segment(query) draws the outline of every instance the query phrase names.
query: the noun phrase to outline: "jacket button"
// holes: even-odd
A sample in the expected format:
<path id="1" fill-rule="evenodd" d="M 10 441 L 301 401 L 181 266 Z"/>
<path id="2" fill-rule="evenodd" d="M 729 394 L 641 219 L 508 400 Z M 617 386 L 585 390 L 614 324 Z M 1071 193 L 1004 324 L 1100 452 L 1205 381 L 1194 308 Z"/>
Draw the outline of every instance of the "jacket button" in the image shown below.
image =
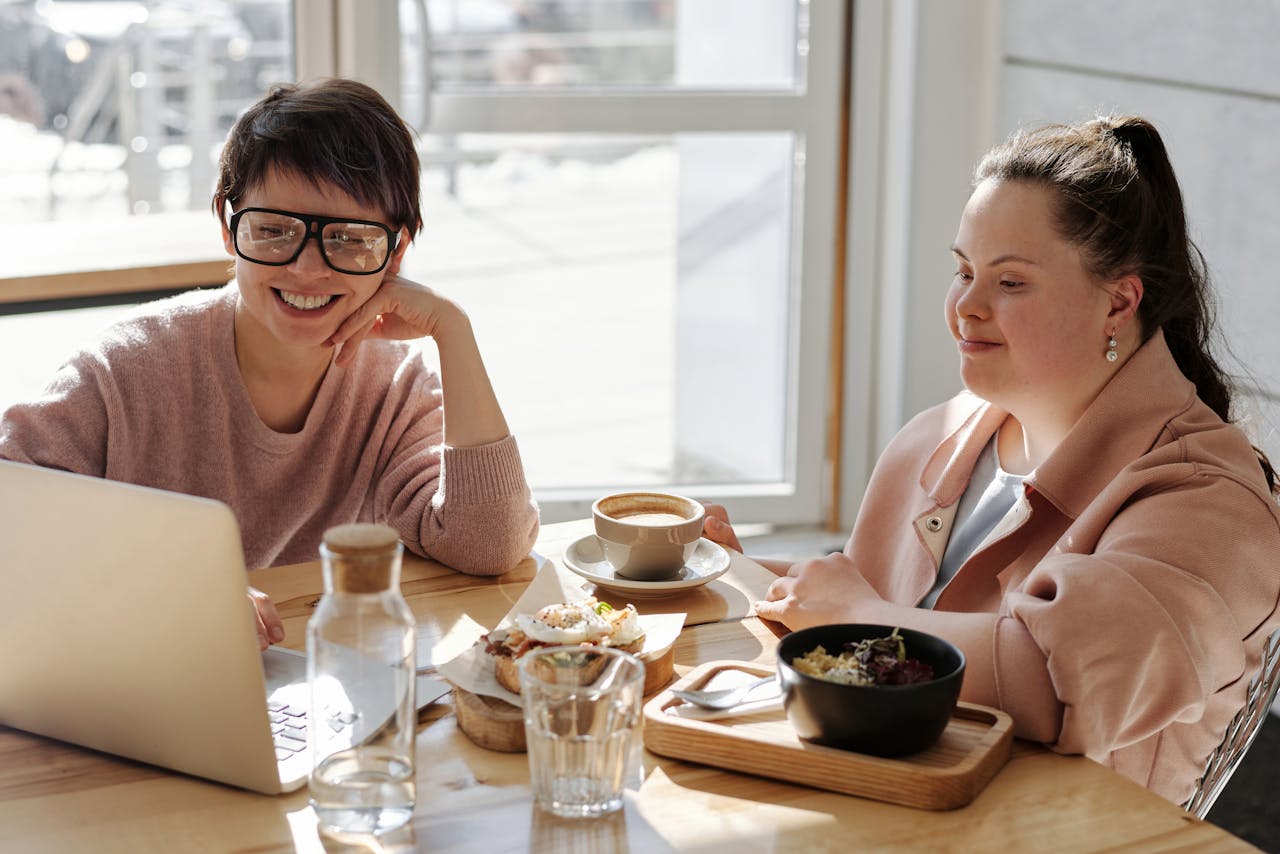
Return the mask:
<path id="1" fill-rule="evenodd" d="M 937 532 L 941 530 L 943 526 L 943 522 L 940 516 L 930 516 L 925 521 L 926 529 L 931 532 Z"/>

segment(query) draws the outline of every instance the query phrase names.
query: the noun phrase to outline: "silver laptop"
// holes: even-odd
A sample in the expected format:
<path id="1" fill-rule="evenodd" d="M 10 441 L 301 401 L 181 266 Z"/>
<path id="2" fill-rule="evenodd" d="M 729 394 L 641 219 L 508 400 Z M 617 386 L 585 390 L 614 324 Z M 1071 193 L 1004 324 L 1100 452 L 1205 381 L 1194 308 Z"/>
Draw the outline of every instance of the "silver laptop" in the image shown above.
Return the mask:
<path id="1" fill-rule="evenodd" d="M 271 795 L 292 790 L 305 783 L 311 767 L 305 736 L 307 697 L 304 655 L 280 647 L 259 653 L 237 523 L 230 509 L 220 502 L 0 460 L 0 724 Z M 448 684 L 419 676 L 416 688 L 419 709 L 441 697 Z M 381 725 L 376 710 L 369 717 L 371 731 Z"/>

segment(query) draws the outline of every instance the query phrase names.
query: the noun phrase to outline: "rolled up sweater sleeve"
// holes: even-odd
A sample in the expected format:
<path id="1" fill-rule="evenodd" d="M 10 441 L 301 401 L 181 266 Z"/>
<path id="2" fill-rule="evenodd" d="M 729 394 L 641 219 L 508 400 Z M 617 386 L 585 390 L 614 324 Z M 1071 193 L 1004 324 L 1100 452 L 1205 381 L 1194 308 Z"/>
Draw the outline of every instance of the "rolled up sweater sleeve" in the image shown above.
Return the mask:
<path id="1" fill-rule="evenodd" d="M 375 514 L 398 529 L 407 548 L 467 574 L 496 576 L 512 569 L 532 550 L 539 528 L 538 510 L 525 476 L 516 439 L 510 435 L 487 445 L 462 448 L 442 444 L 443 414 L 437 377 L 420 377 L 414 397 L 418 402 L 431 401 L 428 407 L 396 416 L 409 421 L 399 432 L 399 440 L 375 487 Z"/>
<path id="2" fill-rule="evenodd" d="M 1247 678 L 1244 642 L 1275 613 L 1278 567 L 1272 550 L 1277 522 L 1259 495 L 1226 477 L 1195 473 L 1173 487 L 1147 496 L 1141 493 L 1107 525 L 1091 554 L 1050 552 L 1007 599 L 1007 617 L 996 627 L 994 662 L 1001 706 L 1018 718 L 1020 732 L 1050 743 L 1058 750 L 1103 759 L 1113 750 L 1150 738 L 1174 722 L 1198 722 L 1210 698 Z M 1053 694 L 1045 695 L 1039 674 L 1048 674 Z"/>
<path id="3" fill-rule="evenodd" d="M 514 568 L 532 549 L 539 529 L 538 511 L 526 482 L 515 437 L 509 436 L 495 443 L 471 448 L 443 447 L 442 452 L 442 474 L 440 485 L 432 499 L 430 512 L 422 519 L 422 540 L 427 550 L 439 560 L 468 574 L 497 575 Z"/>

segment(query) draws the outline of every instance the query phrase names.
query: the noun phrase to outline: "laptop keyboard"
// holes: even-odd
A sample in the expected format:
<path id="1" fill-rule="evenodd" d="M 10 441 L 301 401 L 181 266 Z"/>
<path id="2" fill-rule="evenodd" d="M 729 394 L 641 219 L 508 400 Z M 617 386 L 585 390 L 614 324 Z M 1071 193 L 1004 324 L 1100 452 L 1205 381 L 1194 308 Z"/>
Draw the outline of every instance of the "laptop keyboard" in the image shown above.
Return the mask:
<path id="1" fill-rule="evenodd" d="M 306 710 L 286 703 L 272 701 L 268 703 L 268 708 L 277 760 L 283 760 L 307 748 L 307 736 L 308 716 Z"/>

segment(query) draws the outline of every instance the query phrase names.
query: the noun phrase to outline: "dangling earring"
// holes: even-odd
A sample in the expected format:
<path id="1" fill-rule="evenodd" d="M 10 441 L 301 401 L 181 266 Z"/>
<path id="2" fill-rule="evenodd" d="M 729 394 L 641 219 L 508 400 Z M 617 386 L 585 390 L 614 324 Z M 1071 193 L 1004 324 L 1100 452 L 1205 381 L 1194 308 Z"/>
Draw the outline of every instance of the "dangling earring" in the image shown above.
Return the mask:
<path id="1" fill-rule="evenodd" d="M 1105 358 L 1110 362 L 1115 362 L 1118 358 L 1118 353 L 1116 349 L 1118 342 L 1115 338 L 1114 333 L 1110 333 L 1108 340 L 1108 349 L 1105 354 Z"/>

